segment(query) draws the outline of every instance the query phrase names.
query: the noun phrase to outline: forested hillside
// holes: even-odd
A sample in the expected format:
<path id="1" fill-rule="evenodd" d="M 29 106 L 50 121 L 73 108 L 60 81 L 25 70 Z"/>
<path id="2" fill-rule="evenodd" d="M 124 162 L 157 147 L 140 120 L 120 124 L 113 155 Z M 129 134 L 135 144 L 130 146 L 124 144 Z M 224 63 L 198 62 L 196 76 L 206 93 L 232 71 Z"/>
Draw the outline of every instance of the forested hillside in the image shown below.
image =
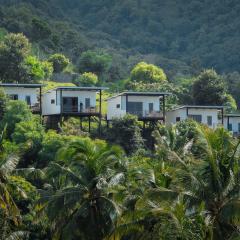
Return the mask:
<path id="1" fill-rule="evenodd" d="M 76 61 L 80 53 L 85 50 L 95 48 L 103 48 L 114 54 L 119 64 L 131 66 L 141 59 L 160 65 L 170 72 L 187 74 L 192 71 L 192 67 L 214 68 L 220 72 L 238 71 L 240 67 L 239 54 L 239 40 L 240 34 L 239 30 L 240 20 L 239 14 L 240 4 L 238 0 L 205 0 L 201 1 L 195 0 L 125 0 L 121 1 L 113 0 L 80 0 L 48 0 L 1 0 L 0 21 L 1 26 L 12 32 L 22 32 L 33 41 L 39 44 L 44 52 L 61 50 Z M 123 67 L 123 71 L 129 70 Z"/>

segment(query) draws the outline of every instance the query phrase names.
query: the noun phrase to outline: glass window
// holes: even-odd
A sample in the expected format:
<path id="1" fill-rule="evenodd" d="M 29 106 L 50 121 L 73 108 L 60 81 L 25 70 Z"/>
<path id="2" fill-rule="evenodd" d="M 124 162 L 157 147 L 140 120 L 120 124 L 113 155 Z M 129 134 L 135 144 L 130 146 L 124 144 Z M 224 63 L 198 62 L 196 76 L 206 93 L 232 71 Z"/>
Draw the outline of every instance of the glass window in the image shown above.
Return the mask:
<path id="1" fill-rule="evenodd" d="M 149 103 L 149 112 L 152 113 L 153 112 L 154 104 L 153 103 Z"/>
<path id="2" fill-rule="evenodd" d="M 55 104 L 55 99 L 51 99 L 51 104 Z"/>
<path id="3" fill-rule="evenodd" d="M 9 95 L 10 99 L 13 100 L 18 100 L 18 95 L 16 94 L 12 94 L 14 95 Z"/>
<path id="4" fill-rule="evenodd" d="M 120 104 L 118 104 L 117 103 L 116 108 L 120 108 Z"/>
<path id="5" fill-rule="evenodd" d="M 25 100 L 27 104 L 27 105 L 31 105 L 31 96 L 27 96 L 26 95 Z"/>
<path id="6" fill-rule="evenodd" d="M 197 122 L 201 123 L 202 121 L 202 115 L 189 115 L 189 118 L 192 119 Z"/>
<path id="7" fill-rule="evenodd" d="M 230 122 L 228 125 L 228 130 L 231 131 L 232 131 L 232 124 Z"/>
<path id="8" fill-rule="evenodd" d="M 238 123 L 238 132 L 240 132 L 240 123 Z"/>
<path id="9" fill-rule="evenodd" d="M 207 122 L 208 126 L 212 126 L 212 116 L 207 116 Z"/>
<path id="10" fill-rule="evenodd" d="M 180 117 L 176 117 L 176 122 L 180 122 L 181 118 Z"/>

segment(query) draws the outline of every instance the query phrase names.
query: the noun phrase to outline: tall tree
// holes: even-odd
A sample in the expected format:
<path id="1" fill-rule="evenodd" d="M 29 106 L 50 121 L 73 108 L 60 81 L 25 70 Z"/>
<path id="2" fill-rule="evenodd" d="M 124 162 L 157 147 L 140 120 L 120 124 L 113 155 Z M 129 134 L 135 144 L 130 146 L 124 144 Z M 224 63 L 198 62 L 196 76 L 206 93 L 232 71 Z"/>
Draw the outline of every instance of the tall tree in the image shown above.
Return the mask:
<path id="1" fill-rule="evenodd" d="M 110 147 L 102 142 L 95 143 L 88 139 L 82 139 L 71 142 L 60 150 L 57 157 L 58 162 L 52 163 L 48 169 L 48 177 L 54 185 L 53 188 L 46 192 L 42 195 L 43 207 L 52 223 L 53 235 L 53 239 L 77 239 L 100 240 L 109 234 L 113 229 L 119 210 L 112 197 L 111 188 L 119 183 L 122 179 L 122 175 L 119 171 L 120 163 L 120 159 L 122 156 L 122 151 L 117 147 Z"/>
<path id="2" fill-rule="evenodd" d="M 164 73 L 163 69 L 152 64 L 148 64 L 144 62 L 140 62 L 135 66 L 131 72 L 130 76 L 130 80 L 133 81 L 141 82 L 146 83 L 150 83 L 163 82 L 167 80 L 166 74 Z"/>
<path id="3" fill-rule="evenodd" d="M 217 74 L 214 70 L 210 69 L 212 70 L 206 70 L 201 73 L 196 80 L 193 85 L 193 97 L 195 104 L 202 105 L 223 105 L 226 97 L 226 90 L 223 78 Z"/>
<path id="4" fill-rule="evenodd" d="M 21 82 L 24 81 L 24 76 L 25 72 L 23 69 L 23 63 L 25 58 L 29 55 L 31 48 L 31 46 L 27 38 L 22 34 L 8 34 L 0 44 L 0 78 L 1 80 L 6 82 L 13 81 L 17 81 Z"/>

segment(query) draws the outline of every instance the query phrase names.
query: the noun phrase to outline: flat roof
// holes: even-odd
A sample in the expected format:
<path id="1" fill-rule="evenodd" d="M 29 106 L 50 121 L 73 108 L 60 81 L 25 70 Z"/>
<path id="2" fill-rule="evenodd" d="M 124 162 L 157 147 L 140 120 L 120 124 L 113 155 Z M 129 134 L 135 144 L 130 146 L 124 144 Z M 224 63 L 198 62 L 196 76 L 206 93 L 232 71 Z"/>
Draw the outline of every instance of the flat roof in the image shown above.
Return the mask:
<path id="1" fill-rule="evenodd" d="M 239 114 L 235 113 L 237 114 L 224 114 L 224 117 L 240 117 L 240 112 Z"/>
<path id="2" fill-rule="evenodd" d="M 30 84 L 14 83 L 0 83 L 0 87 L 16 87 L 31 88 L 37 88 L 41 87 L 46 85 L 44 84 Z"/>
<path id="3" fill-rule="evenodd" d="M 106 90 L 109 88 L 103 87 L 79 87 L 75 86 L 77 87 L 73 86 L 61 86 L 57 87 L 53 89 L 50 90 L 74 90 L 72 91 L 76 90 L 80 90 L 79 91 L 83 90 L 96 91 L 102 90 Z"/>
<path id="4" fill-rule="evenodd" d="M 208 105 L 210 106 L 204 105 L 182 105 L 184 106 L 180 106 L 175 108 L 169 111 L 173 111 L 175 110 L 187 108 L 194 109 L 224 109 L 224 106 L 216 106 Z"/>
<path id="5" fill-rule="evenodd" d="M 108 100 L 110 100 L 117 97 L 122 96 L 156 96 L 171 95 L 171 93 L 163 92 L 139 92 L 129 91 L 125 91 L 127 92 L 123 92 L 113 96 L 107 99 Z"/>

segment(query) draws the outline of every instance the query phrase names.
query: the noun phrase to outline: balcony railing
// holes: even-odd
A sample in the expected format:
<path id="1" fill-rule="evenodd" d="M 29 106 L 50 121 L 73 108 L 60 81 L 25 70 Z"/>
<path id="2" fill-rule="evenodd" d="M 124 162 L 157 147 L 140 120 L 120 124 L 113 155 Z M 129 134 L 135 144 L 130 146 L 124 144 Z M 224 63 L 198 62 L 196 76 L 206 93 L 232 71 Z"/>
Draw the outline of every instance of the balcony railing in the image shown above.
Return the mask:
<path id="1" fill-rule="evenodd" d="M 34 113 L 39 113 L 40 111 L 40 104 L 38 103 L 35 104 L 30 106 L 31 111 Z"/>
<path id="2" fill-rule="evenodd" d="M 163 118 L 163 112 L 157 111 L 128 111 L 129 114 L 132 114 L 138 116 L 140 118 L 157 118 L 155 119 Z"/>
<path id="3" fill-rule="evenodd" d="M 62 111 L 64 113 L 74 113 L 78 114 L 76 113 L 88 114 L 86 113 L 92 114 L 99 113 L 99 109 L 96 107 L 91 107 L 83 109 L 84 108 L 80 108 L 80 106 L 63 106 Z"/>

